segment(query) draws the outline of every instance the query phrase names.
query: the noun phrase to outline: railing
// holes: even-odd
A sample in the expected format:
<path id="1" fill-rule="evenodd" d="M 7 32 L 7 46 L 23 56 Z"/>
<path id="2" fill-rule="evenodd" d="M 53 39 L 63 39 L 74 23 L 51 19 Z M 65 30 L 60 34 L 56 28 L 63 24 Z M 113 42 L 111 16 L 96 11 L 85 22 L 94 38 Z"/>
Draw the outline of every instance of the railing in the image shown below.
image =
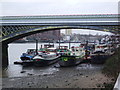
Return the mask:
<path id="1" fill-rule="evenodd" d="M 13 24 L 18 23 L 16 24 L 21 23 L 21 24 L 24 23 L 44 23 L 42 24 L 47 23 L 66 23 L 64 22 L 69 23 L 73 22 L 76 23 L 81 23 L 79 22 L 83 23 L 88 22 L 94 22 L 92 23 L 97 22 L 106 22 L 104 23 L 109 22 L 117 22 L 118 24 L 118 18 L 120 18 L 120 15 L 116 14 L 100 14 L 98 15 L 59 15 L 53 16 L 55 15 L 51 16 L 53 15 L 48 16 L 50 15 L 46 16 L 4 16 L 0 17 L 0 22 L 3 26 L 3 24 L 7 24 L 7 22 L 9 26 L 10 23 L 15 23 Z"/>
<path id="2" fill-rule="evenodd" d="M 120 90 L 120 73 L 119 75 L 116 82 L 113 90 Z"/>

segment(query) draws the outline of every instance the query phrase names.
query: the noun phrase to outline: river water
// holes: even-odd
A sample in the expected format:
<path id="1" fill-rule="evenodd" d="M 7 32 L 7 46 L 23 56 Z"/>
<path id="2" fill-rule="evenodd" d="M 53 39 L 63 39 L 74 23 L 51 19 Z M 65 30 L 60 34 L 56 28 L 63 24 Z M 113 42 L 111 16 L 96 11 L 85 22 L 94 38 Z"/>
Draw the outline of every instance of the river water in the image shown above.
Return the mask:
<path id="1" fill-rule="evenodd" d="M 35 48 L 36 44 L 34 43 L 10 43 L 8 49 L 9 65 L 3 72 L 3 77 L 22 77 L 30 75 L 39 75 L 52 74 L 56 72 L 59 72 L 60 70 L 64 70 L 64 68 L 62 69 L 53 67 L 56 65 L 57 65 L 57 63 L 46 67 L 33 67 L 35 66 L 27 67 L 23 67 L 22 65 L 14 64 L 15 61 L 21 61 L 20 58 L 20 57 L 22 53 L 27 51 L 27 49 L 31 48 Z M 76 69 L 82 69 L 80 68 L 85 69 L 87 68 L 92 69 L 99 69 L 103 66 L 99 65 L 85 64 L 81 64 L 83 65 L 79 65 L 75 67 L 72 67 Z M 76 43 L 71 43 L 71 46 L 77 46 L 80 44 Z M 39 43 L 38 46 L 39 48 L 42 44 L 43 45 L 48 43 Z M 69 46 L 69 43 L 61 43 L 61 45 L 65 45 Z M 60 45 L 57 43 L 54 44 L 55 48 L 56 47 Z M 26 73 L 21 73 L 21 71 L 23 71 Z"/>

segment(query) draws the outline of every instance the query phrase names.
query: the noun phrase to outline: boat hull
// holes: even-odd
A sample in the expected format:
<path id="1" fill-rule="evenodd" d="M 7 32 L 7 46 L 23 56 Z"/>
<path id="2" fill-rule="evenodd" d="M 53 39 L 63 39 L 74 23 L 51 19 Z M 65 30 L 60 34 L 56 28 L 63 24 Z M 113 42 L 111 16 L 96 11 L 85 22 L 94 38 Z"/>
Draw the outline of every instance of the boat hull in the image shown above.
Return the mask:
<path id="1" fill-rule="evenodd" d="M 37 66 L 47 66 L 55 63 L 59 60 L 57 59 L 53 59 L 55 60 L 44 60 L 34 61 L 34 65 Z"/>
<path id="2" fill-rule="evenodd" d="M 72 66 L 74 66 L 80 64 L 82 60 L 83 59 L 75 56 L 61 56 L 60 60 L 59 61 L 59 65 L 63 67 Z"/>
<path id="3" fill-rule="evenodd" d="M 91 63 L 96 64 L 104 64 L 107 59 L 107 57 L 108 59 L 110 55 L 92 55 L 91 58 Z"/>
<path id="4" fill-rule="evenodd" d="M 23 61 L 28 60 L 32 60 L 33 56 L 27 55 L 23 55 L 19 58 Z"/>
<path id="5" fill-rule="evenodd" d="M 36 66 L 47 66 L 55 63 L 59 60 L 60 56 L 57 56 L 53 58 L 42 58 L 38 56 L 36 59 L 36 56 L 34 60 L 33 58 L 34 64 Z"/>
<path id="6" fill-rule="evenodd" d="M 22 62 L 22 65 L 25 66 L 30 66 L 34 65 L 34 64 L 33 60 L 26 60 Z"/>

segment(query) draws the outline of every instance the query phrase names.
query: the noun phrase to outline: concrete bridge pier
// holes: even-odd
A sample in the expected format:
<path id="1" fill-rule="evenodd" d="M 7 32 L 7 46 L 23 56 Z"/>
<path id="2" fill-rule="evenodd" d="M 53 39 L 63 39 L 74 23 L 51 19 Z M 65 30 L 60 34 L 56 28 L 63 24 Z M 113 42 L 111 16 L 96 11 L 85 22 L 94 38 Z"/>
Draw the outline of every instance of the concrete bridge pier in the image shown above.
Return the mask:
<path id="1" fill-rule="evenodd" d="M 7 67 L 9 63 L 8 62 L 8 44 L 4 43 L 2 43 L 2 67 Z"/>

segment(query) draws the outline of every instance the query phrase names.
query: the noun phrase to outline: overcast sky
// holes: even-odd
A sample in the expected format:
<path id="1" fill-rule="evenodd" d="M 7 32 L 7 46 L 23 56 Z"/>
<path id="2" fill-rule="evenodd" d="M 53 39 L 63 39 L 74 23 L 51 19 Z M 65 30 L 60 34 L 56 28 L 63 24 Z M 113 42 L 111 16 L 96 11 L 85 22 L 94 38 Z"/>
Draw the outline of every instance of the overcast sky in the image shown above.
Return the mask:
<path id="1" fill-rule="evenodd" d="M 63 14 L 61 15 L 78 14 L 117 14 L 118 12 L 118 1 L 120 0 L 0 0 L 1 5 L 2 7 L 2 11 L 0 15 L 6 15 L 4 16 L 9 15 L 59 15 Z"/>
<path id="2" fill-rule="evenodd" d="M 112 33 L 108 32 L 99 31 L 86 29 L 72 29 L 72 35 L 74 33 L 79 34 L 77 33 L 81 34 L 85 34 L 90 35 L 88 34 L 95 35 L 112 35 Z M 63 29 L 62 28 L 61 33 L 64 33 L 65 35 L 65 29 Z"/>

